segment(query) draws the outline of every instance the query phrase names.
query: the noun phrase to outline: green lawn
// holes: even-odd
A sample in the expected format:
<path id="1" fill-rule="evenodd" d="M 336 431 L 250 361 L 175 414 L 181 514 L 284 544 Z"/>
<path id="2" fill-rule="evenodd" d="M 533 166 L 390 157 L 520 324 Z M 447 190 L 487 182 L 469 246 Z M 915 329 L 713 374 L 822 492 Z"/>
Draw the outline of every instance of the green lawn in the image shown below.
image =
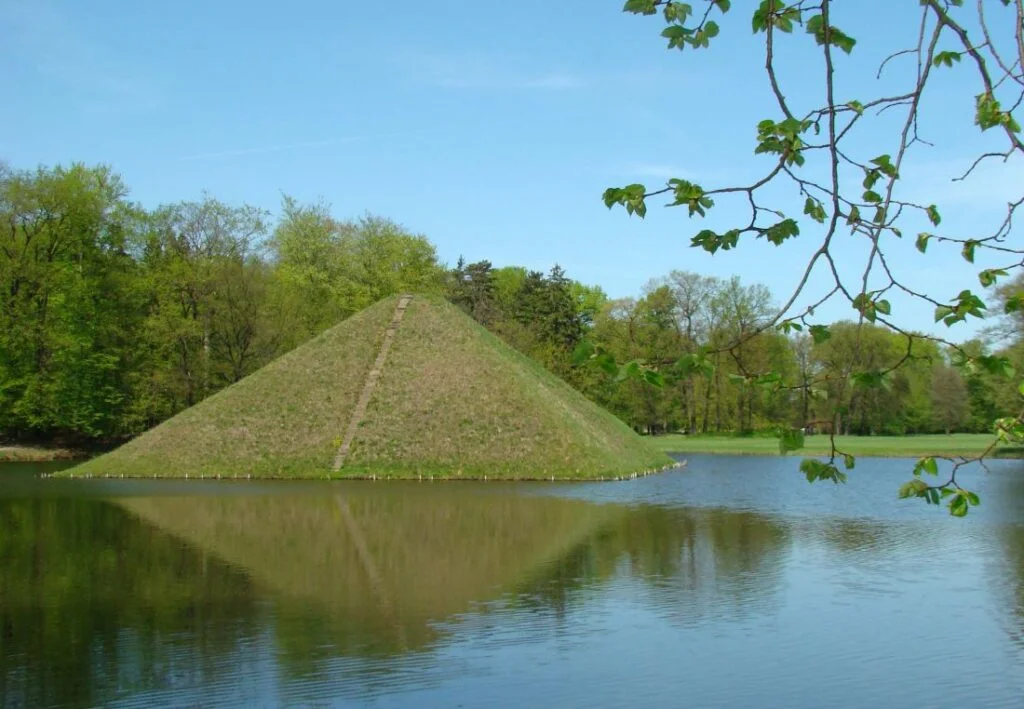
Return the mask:
<path id="1" fill-rule="evenodd" d="M 837 436 L 836 441 L 840 449 L 854 455 L 888 457 L 916 457 L 926 455 L 976 455 L 989 445 L 993 437 L 988 434 L 970 434 L 958 433 L 949 435 L 940 434 L 897 436 Z M 674 453 L 701 453 L 747 455 L 778 455 L 778 439 L 765 437 L 693 436 L 677 434 L 669 434 L 653 437 L 652 442 L 663 451 Z M 816 455 L 827 454 L 829 450 L 829 439 L 827 435 L 806 436 L 805 447 L 792 455 Z M 999 449 L 1000 455 L 1021 454 L 1020 447 L 1006 447 Z"/>

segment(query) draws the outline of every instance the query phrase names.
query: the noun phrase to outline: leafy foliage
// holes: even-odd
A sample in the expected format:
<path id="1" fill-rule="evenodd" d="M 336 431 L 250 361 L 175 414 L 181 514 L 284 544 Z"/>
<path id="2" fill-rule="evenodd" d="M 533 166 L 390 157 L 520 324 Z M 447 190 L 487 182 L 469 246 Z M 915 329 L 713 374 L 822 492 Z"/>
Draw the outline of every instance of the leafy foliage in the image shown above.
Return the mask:
<path id="1" fill-rule="evenodd" d="M 917 71 L 905 73 L 906 84 L 888 95 L 839 98 L 845 87 L 865 85 L 856 75 L 857 64 L 841 63 L 841 56 L 855 54 L 858 40 L 841 29 L 840 12 L 859 13 L 862 9 L 828 0 L 813 4 L 763 0 L 749 11 L 754 41 L 761 44 L 772 117 L 757 122 L 754 154 L 772 158 L 766 173 L 751 184 L 693 188 L 689 183 L 671 179 L 661 189 L 635 185 L 606 192 L 606 204 L 644 215 L 647 200 L 662 194 L 676 195 L 672 204 L 690 204 L 690 216 L 703 216 L 717 201 L 742 200 L 736 213 L 750 212 L 732 229 L 699 228 L 690 243 L 712 254 L 740 248 L 740 235 L 751 232 L 782 248 L 795 236 L 818 240 L 793 294 L 763 325 L 790 334 L 807 325 L 815 348 L 829 349 L 828 331 L 806 321 L 816 307 L 834 297 L 846 298 L 858 315 L 857 330 L 883 325 L 909 341 L 904 354 L 885 366 L 859 366 L 876 338 L 856 336 L 853 355 L 846 358 L 844 368 L 821 375 L 829 390 L 830 422 L 847 415 L 860 397 L 888 395 L 897 384 L 893 374 L 917 362 L 922 341 L 937 344 L 963 372 L 952 375 L 940 368 L 935 393 L 946 426 L 956 425 L 968 396 L 980 397 L 990 387 L 976 376 L 1016 376 L 1005 356 L 969 350 L 954 342 L 898 323 L 891 292 L 930 303 L 936 321 L 949 327 L 989 313 L 984 297 L 967 288 L 948 301 L 908 286 L 887 251 L 892 239 L 901 239 L 905 223 L 926 219 L 937 230 L 943 223 L 939 205 L 904 196 L 900 169 L 916 146 L 933 144 L 918 134 L 923 108 L 921 99 L 932 79 L 932 68 L 970 72 L 978 88 L 959 100 L 973 99 L 976 128 L 996 141 L 952 178 L 963 182 L 987 159 L 1019 157 L 1024 153 L 1019 117 L 1024 79 L 1024 29 L 1018 4 L 1010 17 L 988 4 L 921 0 L 920 21 L 907 28 L 912 47 L 895 47 L 873 74 L 879 79 L 890 64 L 916 55 Z M 1024 195 L 1006 205 L 1006 216 L 995 232 L 959 234 L 920 232 L 914 246 L 925 255 L 931 243 L 956 248 L 967 263 L 986 262 L 977 273 L 982 288 L 990 288 L 1024 266 L 1024 250 L 1007 241 L 1013 232 L 1015 211 L 1024 203 Z M 710 18 L 716 10 L 728 14 L 733 4 L 708 0 L 699 6 L 652 0 L 625 3 L 625 12 L 654 16 L 661 8 L 670 48 L 708 48 L 710 38 L 721 34 Z M 899 494 L 935 503 L 948 492 L 950 513 L 962 517 L 976 500 L 955 483 L 955 470 L 946 486 L 930 487 L 911 481 Z M 775 67 L 781 42 L 793 53 L 802 51 L 801 91 L 789 93 Z M 850 256 L 837 257 L 832 251 L 837 230 L 847 226 L 866 247 L 866 267 L 846 267 Z M 842 453 L 833 445 L 829 463 L 802 465 L 809 480 L 843 479 L 831 471 Z M 760 333 L 759 329 L 714 345 L 707 353 L 731 352 Z M 833 284 L 822 294 L 805 293 L 819 268 Z M 1016 317 L 1024 300 L 1019 294 L 1002 297 L 1005 313 Z M 802 217 L 786 217 L 798 202 L 779 197 L 786 185 L 798 196 Z M 824 104 L 799 105 L 791 96 L 825 96 Z M 895 129 L 881 118 L 899 114 L 902 125 Z M 808 91 L 808 76 L 820 75 L 818 91 Z M 994 409 L 978 399 L 971 403 L 976 412 Z M 787 451 L 793 443 L 784 432 L 779 449 Z M 815 41 L 800 43 L 799 26 Z M 939 138 L 956 141 L 961 137 L 947 130 Z M 1019 401 L 1013 402 L 1018 422 L 1024 414 Z M 764 215 L 778 215 L 781 221 L 763 223 Z M 987 262 L 995 257 L 1012 261 L 1007 265 Z M 745 372 L 735 382 L 750 382 Z M 999 429 L 1016 431 L 1015 423 Z M 859 143 L 849 138 L 859 132 Z"/>
<path id="2" fill-rule="evenodd" d="M 17 440 L 115 441 L 134 435 L 231 384 L 343 318 L 386 295 L 403 290 L 442 291 L 445 275 L 429 242 L 384 219 L 371 216 L 355 222 L 336 222 L 323 205 L 303 206 L 285 197 L 283 216 L 271 232 L 267 214 L 250 206 L 234 207 L 208 197 L 146 211 L 128 201 L 125 186 L 107 167 L 73 167 L 0 172 L 0 218 L 7 226 L 0 237 L 0 383 L 0 436 Z"/>

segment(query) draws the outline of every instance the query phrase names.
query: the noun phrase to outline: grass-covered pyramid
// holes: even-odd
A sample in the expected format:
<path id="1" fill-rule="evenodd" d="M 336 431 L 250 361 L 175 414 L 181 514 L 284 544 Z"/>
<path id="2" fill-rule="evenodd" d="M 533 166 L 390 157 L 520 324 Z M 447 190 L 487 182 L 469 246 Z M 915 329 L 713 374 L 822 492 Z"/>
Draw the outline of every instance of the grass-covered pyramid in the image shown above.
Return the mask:
<path id="1" fill-rule="evenodd" d="M 510 348 L 455 307 L 436 297 L 416 296 L 410 299 L 388 298 L 355 315 L 237 383 L 172 418 L 116 450 L 67 471 L 70 475 L 166 477 L 404 477 L 435 476 L 457 478 L 591 478 L 627 475 L 671 464 L 671 460 L 652 448 L 629 427 L 535 363 Z"/>

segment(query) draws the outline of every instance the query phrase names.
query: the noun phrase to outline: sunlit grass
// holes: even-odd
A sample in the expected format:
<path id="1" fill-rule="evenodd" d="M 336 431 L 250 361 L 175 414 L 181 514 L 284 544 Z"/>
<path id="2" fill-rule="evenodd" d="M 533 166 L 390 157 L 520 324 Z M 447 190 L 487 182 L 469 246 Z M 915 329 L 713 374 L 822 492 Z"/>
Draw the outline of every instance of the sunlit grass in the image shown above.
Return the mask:
<path id="1" fill-rule="evenodd" d="M 974 456 L 985 450 L 994 438 L 989 434 L 977 434 L 957 433 L 948 435 L 934 434 L 899 436 L 836 436 L 836 443 L 841 450 L 855 455 L 883 457 L 915 457 L 929 455 Z M 778 439 L 770 437 L 745 437 L 668 434 L 651 438 L 652 443 L 662 451 L 674 453 L 700 453 L 746 455 L 779 455 Z M 828 435 L 805 436 L 805 447 L 791 455 L 820 455 L 829 453 L 830 441 Z M 997 449 L 997 455 L 1019 455 L 1020 448 L 1005 446 Z"/>
<path id="2" fill-rule="evenodd" d="M 417 295 L 410 303 L 341 471 L 333 471 L 334 458 L 395 309 L 397 298 L 389 298 L 343 322 L 234 385 L 192 407 L 118 449 L 63 473 L 76 476 L 342 478 L 348 477 L 536 479 L 595 478 L 623 476 L 663 467 L 673 461 L 610 413 L 597 406 L 534 361 L 518 353 L 441 298 Z"/>

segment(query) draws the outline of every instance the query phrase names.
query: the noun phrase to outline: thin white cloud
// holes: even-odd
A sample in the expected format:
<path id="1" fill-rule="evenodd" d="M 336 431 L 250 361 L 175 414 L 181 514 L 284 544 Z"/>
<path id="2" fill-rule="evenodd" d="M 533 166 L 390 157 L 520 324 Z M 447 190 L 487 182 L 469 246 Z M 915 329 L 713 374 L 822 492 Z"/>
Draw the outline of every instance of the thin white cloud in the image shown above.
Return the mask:
<path id="1" fill-rule="evenodd" d="M 724 171 L 718 170 L 709 171 L 697 169 L 687 168 L 672 163 L 640 162 L 626 165 L 624 169 L 615 171 L 619 174 L 639 178 L 655 179 L 665 181 L 674 178 L 702 183 L 727 179 L 728 175 Z"/>
<path id="2" fill-rule="evenodd" d="M 625 171 L 627 174 L 645 177 L 651 177 L 661 179 L 677 178 L 682 179 L 692 179 L 694 176 L 687 169 L 677 166 L 669 164 L 653 163 L 638 163 L 633 165 L 628 166 Z"/>
<path id="3" fill-rule="evenodd" d="M 587 85 L 581 77 L 562 73 L 555 73 L 532 76 L 525 75 L 519 76 L 505 72 L 491 72 L 475 70 L 459 74 L 454 73 L 435 76 L 434 81 L 438 86 L 456 89 L 506 89 L 559 91 L 581 88 Z"/>
<path id="4" fill-rule="evenodd" d="M 65 14 L 47 0 L 0 0 L 0 33 L 8 39 L 8 51 L 16 52 L 28 61 L 41 80 L 53 82 L 71 91 L 80 108 L 91 111 L 118 110 L 132 108 L 153 109 L 163 101 L 152 77 L 143 75 L 122 58 L 114 57 L 103 44 L 79 31 Z"/>
<path id="5" fill-rule="evenodd" d="M 187 155 L 176 158 L 180 161 L 194 161 L 223 158 L 244 156 L 282 152 L 311 148 L 336 146 L 355 143 L 374 139 L 402 137 L 423 132 L 416 130 L 398 132 L 347 136 L 329 139 L 276 144 L 212 151 Z"/>
<path id="6" fill-rule="evenodd" d="M 412 68 L 416 75 L 422 80 L 440 87 L 454 89 L 499 90 L 531 90 L 556 92 L 585 88 L 592 83 L 585 75 L 567 71 L 526 67 L 511 61 L 497 61 L 493 58 L 480 56 L 445 56 L 434 54 L 416 54 L 403 57 L 403 64 Z"/>
<path id="7" fill-rule="evenodd" d="M 985 160 L 964 180 L 953 181 L 969 168 L 973 159 L 932 161 L 913 164 L 901 171 L 901 181 L 907 184 L 908 198 L 919 203 L 973 209 L 1003 211 L 1007 203 L 1020 199 L 1024 192 L 1024 162 L 1015 156 L 1005 162 L 997 158 Z"/>
<path id="8" fill-rule="evenodd" d="M 313 141 L 308 141 L 283 144 L 216 151 L 183 156 L 177 159 L 181 161 L 193 161 L 229 157 L 252 155 L 287 151 L 315 147 L 331 146 L 360 141 L 360 137 L 347 138 Z"/>

